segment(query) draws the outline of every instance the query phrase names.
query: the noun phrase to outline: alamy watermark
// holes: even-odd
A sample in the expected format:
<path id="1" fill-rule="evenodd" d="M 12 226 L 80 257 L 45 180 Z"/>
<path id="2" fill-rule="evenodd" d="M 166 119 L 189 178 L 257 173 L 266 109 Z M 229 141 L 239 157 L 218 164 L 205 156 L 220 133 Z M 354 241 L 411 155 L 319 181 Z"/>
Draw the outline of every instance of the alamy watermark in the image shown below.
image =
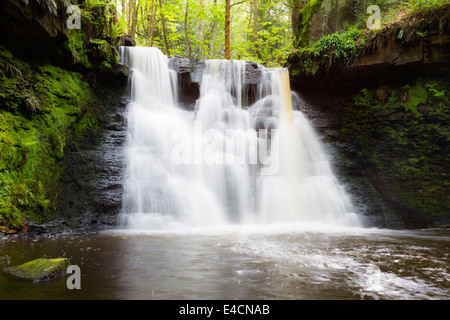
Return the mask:
<path id="1" fill-rule="evenodd" d="M 367 14 L 371 14 L 367 20 L 366 23 L 368 29 L 381 29 L 381 10 L 379 6 L 377 5 L 370 5 L 367 9 Z"/>
<path id="2" fill-rule="evenodd" d="M 67 28 L 71 30 L 74 29 L 81 29 L 81 10 L 79 6 L 75 5 L 70 5 L 67 9 L 67 13 L 70 14 L 66 22 Z M 367 20 L 366 23 L 368 29 L 381 29 L 381 8 L 377 5 L 370 5 L 367 9 L 366 13 L 371 14 Z"/>
<path id="3" fill-rule="evenodd" d="M 67 13 L 70 14 L 66 22 L 67 28 L 70 30 L 77 29 L 81 29 L 81 9 L 76 5 L 69 5 L 67 9 Z"/>
<path id="4" fill-rule="evenodd" d="M 278 129 L 262 129 L 257 132 L 252 129 L 230 129 L 222 130 L 211 128 L 203 131 L 202 121 L 195 121 L 192 131 L 185 129 L 175 130 L 172 134 L 172 140 L 175 144 L 171 150 L 171 160 L 173 164 L 178 165 L 187 164 L 222 165 L 260 165 L 260 175 L 276 175 L 279 169 L 279 138 Z"/>
<path id="5" fill-rule="evenodd" d="M 66 285 L 69 290 L 77 289 L 81 289 L 81 271 L 79 266 L 75 265 L 70 265 L 67 269 L 67 274 L 71 274 L 72 275 L 68 277 L 66 281 Z"/>

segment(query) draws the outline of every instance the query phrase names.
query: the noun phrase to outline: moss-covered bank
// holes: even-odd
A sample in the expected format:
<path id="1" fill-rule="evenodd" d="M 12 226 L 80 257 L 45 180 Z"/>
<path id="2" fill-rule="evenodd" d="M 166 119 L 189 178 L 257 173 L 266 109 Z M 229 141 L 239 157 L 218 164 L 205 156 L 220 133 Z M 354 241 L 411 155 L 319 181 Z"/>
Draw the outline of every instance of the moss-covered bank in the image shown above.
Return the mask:
<path id="1" fill-rule="evenodd" d="M 314 19 L 326 14 L 320 10 L 331 11 L 325 4 L 331 0 L 325 0 L 320 7 L 320 1 L 310 1 L 293 9 L 293 25 L 296 37 L 296 51 L 290 55 L 286 65 L 291 71 L 292 76 L 308 78 L 305 82 L 312 80 L 337 81 L 341 80 L 350 81 L 353 74 L 357 84 L 361 77 L 365 81 L 372 77 L 375 83 L 381 77 L 394 75 L 392 68 L 409 64 L 417 64 L 420 71 L 429 72 L 437 71 L 444 74 L 445 70 L 439 70 L 440 66 L 432 65 L 437 63 L 448 64 L 448 49 L 450 26 L 450 3 L 445 0 L 438 0 L 428 3 L 422 7 L 417 4 L 421 0 L 408 0 L 389 6 L 382 1 L 374 1 L 382 7 L 381 24 L 380 29 L 369 29 L 366 24 L 370 19 L 365 12 L 364 1 L 341 1 L 350 9 L 355 11 L 354 17 L 346 20 L 344 13 L 330 20 L 322 21 L 332 25 L 322 27 L 322 31 L 316 34 L 310 30 L 316 23 Z M 390 17 L 397 14 L 397 18 Z"/>
<path id="2" fill-rule="evenodd" d="M 424 226 L 431 225 L 435 226 L 448 224 L 450 216 L 450 132 L 449 128 L 450 120 L 449 98 L 450 84 L 449 78 L 429 77 L 417 77 L 403 83 L 364 88 L 354 95 L 352 100 L 339 105 L 341 133 L 345 140 L 352 141 L 354 150 L 351 156 L 361 167 L 365 168 L 382 198 L 406 221 L 410 220 L 409 225 Z"/>
<path id="3" fill-rule="evenodd" d="M 66 146 L 82 143 L 86 137 L 90 140 L 107 110 L 109 100 L 104 98 L 110 95 L 120 95 L 120 90 L 126 83 L 127 69 L 118 63 L 117 42 L 120 35 L 115 27 L 114 11 L 101 3 L 89 8 L 84 1 L 78 1 L 83 8 L 83 28 L 76 30 L 67 30 L 66 25 L 68 1 L 55 3 L 55 10 L 46 10 L 50 2 L 6 1 L 2 3 L 1 24 L 7 32 L 0 42 L 0 224 L 4 233 L 22 229 L 26 232 L 27 221 L 43 222 L 56 216 L 60 199 L 60 179 L 66 167 Z M 32 33 L 26 32 L 31 28 L 36 30 Z"/>
<path id="4" fill-rule="evenodd" d="M 97 126 L 96 113 L 100 112 L 100 104 L 95 94 L 81 74 L 77 72 L 63 69 L 48 63 L 38 64 L 15 58 L 9 51 L 0 46 L 0 70 L 5 71 L 0 74 L 0 193 L 0 224 L 15 229 L 21 228 L 28 219 L 41 221 L 50 217 L 55 211 L 55 205 L 58 199 L 57 183 L 63 169 L 62 160 L 67 139 L 80 139 L 86 130 Z"/>

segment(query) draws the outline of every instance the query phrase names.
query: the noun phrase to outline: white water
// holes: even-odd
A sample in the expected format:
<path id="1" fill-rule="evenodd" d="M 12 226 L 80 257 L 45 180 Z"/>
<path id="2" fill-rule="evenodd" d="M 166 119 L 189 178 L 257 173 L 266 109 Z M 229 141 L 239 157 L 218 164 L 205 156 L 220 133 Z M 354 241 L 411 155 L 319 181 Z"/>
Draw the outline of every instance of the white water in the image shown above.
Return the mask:
<path id="1" fill-rule="evenodd" d="M 126 179 L 124 185 L 123 212 L 120 217 L 125 228 L 133 230 L 164 230 L 177 228 L 223 226 L 230 224 L 300 224 L 315 223 L 337 226 L 359 226 L 360 222 L 348 195 L 333 175 L 328 158 L 316 134 L 302 113 L 292 109 L 288 75 L 286 69 L 264 69 L 258 94 L 259 100 L 250 107 L 243 107 L 245 61 L 207 60 L 201 85 L 200 97 L 193 112 L 182 110 L 177 104 L 176 74 L 169 69 L 169 60 L 157 48 L 133 47 L 121 49 L 124 60 L 132 69 L 132 100 L 128 108 L 128 139 L 126 151 Z"/>

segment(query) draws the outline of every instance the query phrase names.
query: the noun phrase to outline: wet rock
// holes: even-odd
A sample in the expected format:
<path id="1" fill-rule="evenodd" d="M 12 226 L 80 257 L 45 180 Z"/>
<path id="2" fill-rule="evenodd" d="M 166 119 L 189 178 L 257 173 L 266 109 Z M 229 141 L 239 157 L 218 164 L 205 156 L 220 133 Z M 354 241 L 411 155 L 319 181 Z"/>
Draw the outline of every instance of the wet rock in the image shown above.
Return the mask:
<path id="1" fill-rule="evenodd" d="M 67 258 L 63 258 L 47 259 L 41 258 L 16 266 L 4 268 L 5 272 L 15 277 L 26 280 L 29 280 L 33 282 L 41 282 L 50 280 L 58 278 L 64 275 L 70 263 Z"/>
<path id="2" fill-rule="evenodd" d="M 180 105 L 184 106 L 187 109 L 193 109 L 195 106 L 195 101 L 200 97 L 200 87 L 205 66 L 205 60 L 200 60 L 176 57 L 171 57 L 169 61 L 171 70 L 172 69 L 177 73 L 179 92 L 179 99 Z M 257 86 L 260 82 L 262 74 L 262 66 L 254 62 L 246 61 L 246 66 L 243 91 L 247 93 L 243 100 L 244 105 L 250 105 L 255 101 L 256 89 Z"/>
<path id="3" fill-rule="evenodd" d="M 205 66 L 205 60 L 201 60 L 191 59 L 176 57 L 172 57 L 170 60 L 170 67 L 179 74 L 189 74 L 192 83 L 200 84 L 202 80 L 203 73 Z M 254 62 L 246 61 L 246 67 L 244 83 L 248 85 L 255 84 L 259 84 L 261 79 L 262 73 L 262 66 Z"/>
<path id="4" fill-rule="evenodd" d="M 16 0 L 7 0 L 0 3 L 1 20 L 8 25 L 7 29 L 1 29 L 12 33 L 6 36 L 14 37 L 19 36 L 30 41 L 37 42 L 42 46 L 55 44 L 58 39 L 64 39 L 67 31 L 67 26 L 66 21 L 68 17 L 67 11 L 67 7 L 70 3 L 63 1 L 40 1 Z"/>
<path id="5" fill-rule="evenodd" d="M 135 46 L 135 43 L 133 39 L 130 35 L 124 35 L 121 39 L 121 45 L 124 46 Z"/>
<path id="6" fill-rule="evenodd" d="M 123 162 L 123 149 L 126 138 L 126 121 L 124 115 L 128 100 L 121 93 L 115 96 L 109 98 L 105 104 L 109 112 L 104 112 L 98 128 L 90 133 L 89 132 L 80 144 L 69 141 L 65 151 L 65 169 L 61 178 L 58 210 L 61 220 L 54 222 L 60 226 L 51 226 L 50 231 L 58 229 L 79 230 L 84 233 L 116 226 L 117 216 L 121 207 L 122 198 Z"/>

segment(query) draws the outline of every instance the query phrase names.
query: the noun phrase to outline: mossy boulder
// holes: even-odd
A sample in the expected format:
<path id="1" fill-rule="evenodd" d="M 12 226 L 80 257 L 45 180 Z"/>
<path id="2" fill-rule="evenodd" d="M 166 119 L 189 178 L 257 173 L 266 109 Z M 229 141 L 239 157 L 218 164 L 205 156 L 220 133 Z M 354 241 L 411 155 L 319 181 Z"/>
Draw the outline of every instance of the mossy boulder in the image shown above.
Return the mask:
<path id="1" fill-rule="evenodd" d="M 58 258 L 50 259 L 40 258 L 17 266 L 4 268 L 4 271 L 13 276 L 22 279 L 26 280 L 30 280 L 34 282 L 40 282 L 55 279 L 64 275 L 70 263 L 67 258 Z"/>

